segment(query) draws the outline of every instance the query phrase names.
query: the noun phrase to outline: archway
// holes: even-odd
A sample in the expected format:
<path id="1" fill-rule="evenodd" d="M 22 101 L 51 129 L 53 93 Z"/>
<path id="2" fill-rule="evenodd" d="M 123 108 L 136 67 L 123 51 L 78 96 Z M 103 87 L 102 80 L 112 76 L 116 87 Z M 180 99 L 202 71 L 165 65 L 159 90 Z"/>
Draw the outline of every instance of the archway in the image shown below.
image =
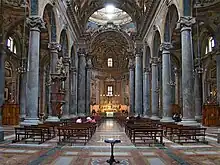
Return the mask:
<path id="1" fill-rule="evenodd" d="M 90 51 L 91 53 L 93 66 L 92 75 L 96 75 L 91 83 L 91 100 L 97 104 L 93 106 L 95 110 L 101 113 L 119 113 L 124 112 L 128 110 L 129 99 L 128 72 L 128 62 L 129 58 L 128 56 L 129 50 L 131 46 L 131 40 L 127 37 L 121 32 L 110 28 L 102 31 L 96 35 L 95 34 L 90 46 Z"/>
<path id="2" fill-rule="evenodd" d="M 48 48 L 48 44 L 51 42 L 56 42 L 57 37 L 56 30 L 56 24 L 55 15 L 53 10 L 53 6 L 49 4 L 47 4 L 44 9 L 43 15 L 43 19 L 46 24 L 46 29 L 42 31 L 41 30 L 40 41 L 40 68 L 39 72 L 40 76 L 39 77 L 39 91 L 40 89 L 39 98 L 39 116 L 41 117 L 45 116 L 47 117 L 49 113 L 50 105 L 51 107 L 50 100 L 50 84 L 51 86 L 50 77 L 50 62 L 52 57 L 50 55 L 50 51 Z"/>

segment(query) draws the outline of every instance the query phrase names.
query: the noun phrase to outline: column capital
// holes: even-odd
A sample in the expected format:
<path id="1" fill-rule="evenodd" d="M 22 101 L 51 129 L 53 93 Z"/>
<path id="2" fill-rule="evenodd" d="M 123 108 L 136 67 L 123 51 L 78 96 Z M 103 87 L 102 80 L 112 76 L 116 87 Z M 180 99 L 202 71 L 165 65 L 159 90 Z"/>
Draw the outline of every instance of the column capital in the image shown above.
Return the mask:
<path id="1" fill-rule="evenodd" d="M 76 73 L 74 72 L 78 72 L 77 71 L 76 67 L 72 67 L 71 66 L 70 71 Z"/>
<path id="2" fill-rule="evenodd" d="M 188 28 L 186 29 L 190 28 L 191 30 L 191 26 L 196 23 L 196 21 L 195 17 L 187 16 L 181 16 L 179 22 L 178 20 L 177 28 L 181 28 L 182 31 L 184 28 Z"/>
<path id="3" fill-rule="evenodd" d="M 141 57 L 143 53 L 143 42 L 139 40 L 136 40 L 135 43 L 135 57 Z"/>
<path id="4" fill-rule="evenodd" d="M 180 73 L 182 71 L 176 67 L 174 68 L 173 69 L 175 75 L 176 75 Z"/>
<path id="5" fill-rule="evenodd" d="M 86 69 L 91 69 L 92 67 L 92 62 L 91 57 L 88 57 L 86 67 L 88 68 Z"/>
<path id="6" fill-rule="evenodd" d="M 154 65 L 158 65 L 156 64 L 160 63 L 160 58 L 158 57 L 151 57 L 150 59 L 150 63 Z"/>
<path id="7" fill-rule="evenodd" d="M 79 57 L 80 56 L 86 56 L 86 49 L 84 48 L 79 48 L 77 53 Z"/>
<path id="8" fill-rule="evenodd" d="M 145 69 L 144 67 L 144 73 L 150 73 L 151 72 L 151 68 L 150 67 L 146 67 Z"/>
<path id="9" fill-rule="evenodd" d="M 65 65 L 69 65 L 71 61 L 70 58 L 71 57 L 68 57 L 64 56 L 62 60 L 63 64 Z"/>
<path id="10" fill-rule="evenodd" d="M 128 68 L 130 69 L 134 69 L 134 56 L 132 57 L 130 57 L 129 60 Z"/>
<path id="11" fill-rule="evenodd" d="M 56 42 L 52 42 L 48 43 L 48 49 L 53 50 L 61 51 L 61 44 L 60 44 Z"/>
<path id="12" fill-rule="evenodd" d="M 165 43 L 161 43 L 160 48 L 161 51 L 170 51 L 173 47 L 172 43 L 170 42 L 163 42 Z"/>
<path id="13" fill-rule="evenodd" d="M 41 17 L 37 16 L 31 16 L 27 18 L 26 22 L 30 29 L 31 27 L 31 29 L 38 28 L 40 30 L 41 29 L 45 29 L 46 27 L 45 28 L 45 23 L 43 19 Z"/>
<path id="14" fill-rule="evenodd" d="M 202 67 L 198 66 L 195 68 L 195 72 L 199 74 L 202 74 L 204 71 Z"/>

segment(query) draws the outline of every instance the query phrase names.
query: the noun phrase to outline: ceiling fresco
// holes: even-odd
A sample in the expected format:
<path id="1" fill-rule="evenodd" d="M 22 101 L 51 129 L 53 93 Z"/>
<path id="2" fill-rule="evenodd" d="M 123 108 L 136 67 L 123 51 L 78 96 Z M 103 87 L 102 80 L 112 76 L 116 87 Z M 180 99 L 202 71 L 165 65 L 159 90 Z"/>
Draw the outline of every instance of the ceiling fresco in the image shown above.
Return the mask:
<path id="1" fill-rule="evenodd" d="M 91 50 L 92 60 L 94 68 L 103 70 L 108 71 L 114 71 L 118 70 L 119 71 L 123 71 L 128 70 L 128 62 L 127 51 L 129 47 L 128 44 L 127 40 L 121 35 L 118 33 L 114 31 L 109 31 L 107 32 L 101 33 L 100 35 L 96 37 L 91 46 Z M 113 67 L 111 68 L 109 68 L 107 64 L 108 60 L 108 58 L 112 58 L 113 62 Z"/>
<path id="2" fill-rule="evenodd" d="M 141 29 L 142 24 L 143 24 L 150 18 L 148 17 L 152 11 L 153 7 L 161 1 L 157 0 L 73 0 L 75 1 L 71 1 L 71 11 L 72 9 L 75 16 L 73 19 L 77 19 L 76 23 L 77 22 L 79 22 L 79 26 L 82 26 L 78 29 L 82 29 L 86 30 L 87 24 L 88 21 L 97 22 L 95 23 L 100 22 L 97 24 L 103 24 L 103 19 L 105 16 L 103 15 L 107 12 L 106 11 L 105 7 L 110 4 L 115 6 L 115 12 L 114 12 L 117 16 L 113 22 L 116 24 L 126 24 L 131 22 L 131 19 L 134 24 L 135 24 L 137 29 Z M 117 19 L 116 23 L 114 21 Z M 125 20 L 127 21 L 122 21 Z"/>

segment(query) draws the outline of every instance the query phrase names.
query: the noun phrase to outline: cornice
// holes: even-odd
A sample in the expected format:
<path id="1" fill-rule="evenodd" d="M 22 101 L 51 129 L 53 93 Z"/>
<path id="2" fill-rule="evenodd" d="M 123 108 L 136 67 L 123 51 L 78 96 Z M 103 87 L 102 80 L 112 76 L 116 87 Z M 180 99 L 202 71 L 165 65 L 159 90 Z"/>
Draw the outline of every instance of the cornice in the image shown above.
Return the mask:
<path id="1" fill-rule="evenodd" d="M 146 13 L 141 25 L 141 27 L 139 33 L 139 37 L 143 39 L 144 39 L 145 36 L 150 27 L 150 25 L 152 22 L 152 21 L 156 15 L 156 13 L 161 2 L 160 0 L 151 0 L 151 4 L 152 3 L 148 12 L 149 13 Z M 146 28 L 147 27 L 149 28 Z"/>
<path id="2" fill-rule="evenodd" d="M 74 31 L 75 31 L 76 37 L 79 38 L 81 36 L 82 32 L 82 28 L 80 28 L 79 24 L 80 26 L 80 24 L 78 19 L 74 11 L 74 9 L 72 5 L 72 3 L 67 3 L 67 14 L 72 26 Z"/>

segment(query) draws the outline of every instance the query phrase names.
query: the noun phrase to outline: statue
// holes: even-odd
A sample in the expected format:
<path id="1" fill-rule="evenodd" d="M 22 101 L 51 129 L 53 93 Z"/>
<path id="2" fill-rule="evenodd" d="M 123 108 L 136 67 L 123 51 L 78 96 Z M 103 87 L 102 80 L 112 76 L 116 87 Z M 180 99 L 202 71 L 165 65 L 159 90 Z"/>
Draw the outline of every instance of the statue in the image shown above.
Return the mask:
<path id="1" fill-rule="evenodd" d="M 65 68 L 63 64 L 63 59 L 64 58 L 60 57 L 57 62 L 56 67 L 56 73 L 59 74 L 65 75 L 66 73 Z"/>

